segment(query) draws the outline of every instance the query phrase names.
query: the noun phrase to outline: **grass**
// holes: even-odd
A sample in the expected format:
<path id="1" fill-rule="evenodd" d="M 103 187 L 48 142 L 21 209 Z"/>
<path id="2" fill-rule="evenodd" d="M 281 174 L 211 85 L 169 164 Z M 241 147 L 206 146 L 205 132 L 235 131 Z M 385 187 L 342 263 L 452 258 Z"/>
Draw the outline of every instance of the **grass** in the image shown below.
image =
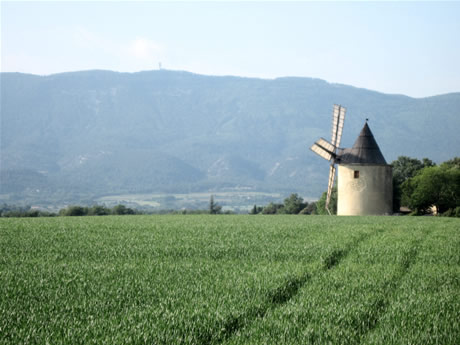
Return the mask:
<path id="1" fill-rule="evenodd" d="M 280 216 L 200 216 L 62 217 L 47 219 L 0 219 L 0 344 L 9 344 L 340 344 L 460 344 L 460 221 L 444 218 Z"/>

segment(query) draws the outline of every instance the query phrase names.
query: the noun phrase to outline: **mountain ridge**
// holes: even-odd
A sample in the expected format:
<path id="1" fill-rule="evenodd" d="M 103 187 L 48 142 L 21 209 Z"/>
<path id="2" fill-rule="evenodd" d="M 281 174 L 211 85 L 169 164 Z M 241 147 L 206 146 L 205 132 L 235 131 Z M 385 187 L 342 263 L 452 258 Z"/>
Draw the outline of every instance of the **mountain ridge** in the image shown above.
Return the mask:
<path id="1" fill-rule="evenodd" d="M 325 188 L 328 164 L 307 149 L 319 137 L 329 138 L 332 106 L 336 102 L 348 108 L 341 147 L 351 147 L 366 118 L 388 163 L 400 156 L 425 157 L 441 162 L 459 154 L 460 141 L 456 132 L 460 125 L 460 92 L 422 98 L 388 94 L 341 84 L 332 84 L 319 78 L 287 77 L 267 79 L 227 76 L 206 76 L 184 71 L 157 70 L 131 73 L 100 70 L 90 70 L 41 76 L 13 72 L 1 73 L 1 162 L 2 180 L 0 194 L 9 200 L 30 197 L 38 188 L 41 199 L 72 199 L 71 195 L 83 195 L 87 198 L 116 193 L 155 191 L 202 191 L 244 187 L 259 191 L 299 192 L 317 198 Z M 29 178 L 23 178 L 24 183 L 13 177 L 13 170 L 20 172 L 31 171 Z M 34 187 L 34 175 L 40 188 Z"/>
<path id="2" fill-rule="evenodd" d="M 266 81 L 273 81 L 287 79 L 292 79 L 309 80 L 323 82 L 331 86 L 344 87 L 375 93 L 382 95 L 407 97 L 408 98 L 417 100 L 427 98 L 456 94 L 460 94 L 460 92 L 451 92 L 418 97 L 411 96 L 399 93 L 393 93 L 378 91 L 364 87 L 335 82 L 330 82 L 322 78 L 295 76 L 289 76 L 291 75 L 277 77 L 273 78 L 253 77 L 230 75 L 225 74 L 219 75 L 210 75 L 187 71 L 185 70 L 172 70 L 163 68 L 163 69 L 144 70 L 132 72 L 126 72 L 102 69 L 92 69 L 76 71 L 69 71 L 47 74 L 38 74 L 22 72 L 0 72 L 0 75 L 20 75 L 44 78 L 65 75 L 65 76 L 74 74 L 89 73 L 102 73 L 126 75 L 133 75 L 141 73 L 163 72 L 172 73 L 182 73 L 197 76 L 215 78 L 225 78 L 246 79 Z"/>

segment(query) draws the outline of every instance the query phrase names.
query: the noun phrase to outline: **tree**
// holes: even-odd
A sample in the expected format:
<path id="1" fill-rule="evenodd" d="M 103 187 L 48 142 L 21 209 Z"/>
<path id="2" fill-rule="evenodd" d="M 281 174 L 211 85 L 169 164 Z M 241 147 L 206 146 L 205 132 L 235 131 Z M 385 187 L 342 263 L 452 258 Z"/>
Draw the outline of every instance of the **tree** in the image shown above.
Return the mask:
<path id="1" fill-rule="evenodd" d="M 300 214 L 311 215 L 317 214 L 316 206 L 316 202 L 310 202 L 304 209 L 300 211 Z"/>
<path id="2" fill-rule="evenodd" d="M 124 215 L 135 214 L 135 212 L 133 209 L 129 208 L 122 204 L 118 205 L 117 205 L 112 208 L 112 214 L 117 215 Z"/>
<path id="3" fill-rule="evenodd" d="M 88 208 L 80 206 L 70 206 L 61 213 L 66 216 L 84 216 L 88 214 Z"/>
<path id="4" fill-rule="evenodd" d="M 396 213 L 400 210 L 402 193 L 401 187 L 404 182 L 410 178 L 414 177 L 415 175 L 425 167 L 430 167 L 435 165 L 431 160 L 427 158 L 423 158 L 422 161 L 415 158 L 411 158 L 406 156 L 399 156 L 398 159 L 392 162 L 391 165 L 393 169 L 393 209 Z"/>
<path id="5" fill-rule="evenodd" d="M 423 167 L 427 167 L 436 166 L 436 163 L 435 163 L 431 160 L 427 158 L 422 158 L 422 163 Z"/>
<path id="6" fill-rule="evenodd" d="M 222 210 L 222 209 L 223 208 L 214 201 L 214 197 L 212 194 L 210 197 L 209 209 L 209 213 L 212 214 L 220 214 Z"/>
<path id="7" fill-rule="evenodd" d="M 287 214 L 299 214 L 299 212 L 305 208 L 308 204 L 309 203 L 304 202 L 303 198 L 302 198 L 296 193 L 294 193 L 284 200 L 284 212 Z"/>
<path id="8" fill-rule="evenodd" d="M 316 203 L 316 213 L 320 215 L 327 215 L 329 214 L 326 209 L 325 207 L 327 195 L 327 192 L 324 192 L 321 197 Z M 331 212 L 331 214 L 337 214 L 337 187 L 333 187 L 331 195 L 331 199 L 330 201 L 329 208 Z"/>
<path id="9" fill-rule="evenodd" d="M 433 166 L 424 168 L 415 176 L 405 181 L 402 185 L 402 202 L 414 210 L 417 214 L 426 213 L 432 205 L 435 207 L 438 214 L 443 213 L 460 205 L 460 170 L 456 166 L 449 168 L 449 164 L 439 167 Z"/>
<path id="10" fill-rule="evenodd" d="M 254 205 L 249 214 L 253 215 L 261 213 L 263 209 L 262 207 L 258 207 L 257 205 Z"/>
<path id="11" fill-rule="evenodd" d="M 400 184 L 409 178 L 413 177 L 419 170 L 423 168 L 422 162 L 418 159 L 412 158 L 405 156 L 399 156 L 397 160 L 393 161 L 390 165 L 392 166 L 393 179 L 396 184 Z"/>
<path id="12" fill-rule="evenodd" d="M 263 208 L 262 213 L 263 214 L 271 214 L 284 213 L 283 211 L 284 207 L 283 204 L 276 204 L 272 202 L 271 201 L 268 205 Z"/>
<path id="13" fill-rule="evenodd" d="M 93 205 L 88 211 L 88 215 L 109 215 L 110 213 L 110 209 L 107 208 L 107 207 L 100 205 Z"/>
<path id="14" fill-rule="evenodd" d="M 452 159 L 442 163 L 441 166 L 441 167 L 446 168 L 455 168 L 460 169 L 460 157 L 455 157 Z"/>

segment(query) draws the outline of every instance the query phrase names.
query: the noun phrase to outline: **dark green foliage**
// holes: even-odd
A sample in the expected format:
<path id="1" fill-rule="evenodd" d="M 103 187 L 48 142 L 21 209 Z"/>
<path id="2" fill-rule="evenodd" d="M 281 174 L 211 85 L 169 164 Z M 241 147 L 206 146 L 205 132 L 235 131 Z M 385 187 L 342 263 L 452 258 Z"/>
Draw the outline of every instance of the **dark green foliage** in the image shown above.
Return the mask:
<path id="1" fill-rule="evenodd" d="M 317 203 L 315 202 L 311 202 L 302 210 L 301 210 L 300 214 L 310 215 L 317 214 Z"/>
<path id="2" fill-rule="evenodd" d="M 263 214 L 269 215 L 278 214 L 283 214 L 284 212 L 284 205 L 271 202 L 268 205 L 263 208 L 262 213 Z"/>
<path id="3" fill-rule="evenodd" d="M 460 206 L 457 206 L 455 209 L 449 208 L 446 212 L 442 213 L 442 216 L 447 217 L 460 217 Z"/>
<path id="4" fill-rule="evenodd" d="M 4 204 L 0 205 L 0 217 L 51 217 L 56 216 L 56 214 L 45 210 L 37 209 L 33 209 L 29 206 L 19 206 Z"/>
<path id="5" fill-rule="evenodd" d="M 132 209 L 127 207 L 124 205 L 117 205 L 112 208 L 112 212 L 111 213 L 115 215 L 131 215 L 135 214 L 135 210 Z"/>
<path id="6" fill-rule="evenodd" d="M 253 215 L 261 213 L 263 211 L 263 207 L 255 205 L 254 205 L 250 212 L 248 213 L 252 215 Z"/>
<path id="7" fill-rule="evenodd" d="M 393 212 L 399 212 L 400 206 L 408 206 L 407 204 L 401 205 L 402 191 L 401 187 L 404 182 L 410 178 L 414 177 L 419 171 L 425 167 L 428 167 L 436 165 L 428 158 L 423 158 L 422 161 L 418 160 L 418 159 L 405 156 L 399 156 L 398 159 L 392 162 L 391 165 L 393 169 Z"/>
<path id="8" fill-rule="evenodd" d="M 95 205 L 88 209 L 88 215 L 95 215 L 99 216 L 103 215 L 107 215 L 111 214 L 112 211 L 108 208 L 104 206 L 100 205 Z"/>
<path id="9" fill-rule="evenodd" d="M 460 157 L 454 157 L 453 159 L 446 161 L 441 164 L 441 167 L 446 168 L 455 168 L 460 169 Z"/>
<path id="10" fill-rule="evenodd" d="M 222 207 L 215 202 L 214 200 L 214 196 L 212 195 L 210 196 L 209 209 L 209 213 L 212 214 L 218 214 L 222 213 Z"/>
<path id="11" fill-rule="evenodd" d="M 442 214 L 450 209 L 454 209 L 460 205 L 460 169 L 455 166 L 447 164 L 436 168 L 436 166 L 423 168 L 416 176 L 405 181 L 402 185 L 402 202 L 407 205 L 417 213 L 422 214 L 427 212 L 431 206 L 435 206 L 437 213 Z"/>
<path id="12" fill-rule="evenodd" d="M 400 185 L 406 180 L 416 175 L 418 171 L 424 167 L 423 163 L 418 159 L 405 156 L 399 156 L 398 159 L 392 162 L 391 165 L 393 169 L 393 178 L 396 185 Z"/>
<path id="13" fill-rule="evenodd" d="M 327 196 L 327 192 L 324 192 L 321 197 L 316 203 L 316 213 L 320 215 L 327 215 L 329 214 L 325 207 L 326 200 Z M 331 214 L 337 214 L 337 187 L 333 187 L 329 208 L 331 212 Z"/>
<path id="14" fill-rule="evenodd" d="M 88 215 L 88 209 L 87 207 L 77 206 L 69 206 L 69 207 L 63 210 L 61 210 L 60 215 L 69 216 L 84 216 Z"/>
<path id="15" fill-rule="evenodd" d="M 254 212 L 265 214 L 310 214 L 309 211 L 311 210 L 307 210 L 308 204 L 307 202 L 304 202 L 303 198 L 296 193 L 292 193 L 290 196 L 284 199 L 284 203 L 275 203 L 271 202 L 263 208 L 257 208 L 255 204 L 252 210 L 251 209 L 251 214 L 255 214 Z"/>
<path id="16" fill-rule="evenodd" d="M 297 193 L 294 193 L 284 200 L 284 213 L 289 214 L 299 214 L 303 209 L 307 207 L 308 203 L 303 200 Z"/>
<path id="17" fill-rule="evenodd" d="M 133 215 L 141 212 L 135 210 L 124 205 L 120 204 L 115 206 L 111 209 L 101 205 L 95 205 L 91 207 L 87 207 L 75 205 L 76 206 L 70 206 L 59 211 L 59 215 L 64 216 L 103 216 L 112 214 L 115 215 Z"/>
<path id="18" fill-rule="evenodd" d="M 19 217 L 22 215 L 26 215 L 31 208 L 28 206 L 20 207 L 22 206 L 9 205 L 5 203 L 1 205 L 0 210 L 0 215 L 3 217 Z"/>

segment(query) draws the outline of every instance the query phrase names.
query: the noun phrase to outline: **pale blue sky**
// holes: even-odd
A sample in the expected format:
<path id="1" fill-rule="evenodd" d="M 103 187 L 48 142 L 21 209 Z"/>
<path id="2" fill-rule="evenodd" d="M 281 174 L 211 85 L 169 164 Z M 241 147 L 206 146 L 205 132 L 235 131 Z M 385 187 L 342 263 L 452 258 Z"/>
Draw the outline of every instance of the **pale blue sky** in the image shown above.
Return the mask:
<path id="1" fill-rule="evenodd" d="M 313 77 L 388 93 L 400 93 L 415 97 L 421 97 L 460 91 L 460 2 L 203 2 L 9 2 L 1 1 L 1 70 L 31 73 L 44 75 L 68 71 L 103 69 L 127 72 L 157 69 L 160 61 L 164 69 L 185 70 L 206 75 L 230 75 L 265 78 L 296 76 Z"/>

